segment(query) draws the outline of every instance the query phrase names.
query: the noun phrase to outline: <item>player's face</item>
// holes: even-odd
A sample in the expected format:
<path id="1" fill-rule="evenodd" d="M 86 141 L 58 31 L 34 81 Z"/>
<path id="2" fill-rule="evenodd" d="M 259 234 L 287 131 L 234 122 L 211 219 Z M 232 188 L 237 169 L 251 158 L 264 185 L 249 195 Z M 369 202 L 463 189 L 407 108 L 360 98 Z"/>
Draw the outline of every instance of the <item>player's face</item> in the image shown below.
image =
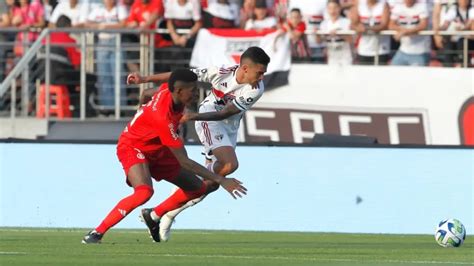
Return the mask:
<path id="1" fill-rule="evenodd" d="M 260 64 L 251 62 L 247 64 L 246 63 L 246 67 L 244 67 L 245 72 L 248 82 L 254 86 L 256 86 L 259 82 L 263 80 L 264 76 L 264 74 L 267 70 L 267 66 Z"/>
<path id="2" fill-rule="evenodd" d="M 175 85 L 175 89 L 178 93 L 178 97 L 181 103 L 187 106 L 197 101 L 199 95 L 197 86 L 197 82 L 176 82 Z"/>

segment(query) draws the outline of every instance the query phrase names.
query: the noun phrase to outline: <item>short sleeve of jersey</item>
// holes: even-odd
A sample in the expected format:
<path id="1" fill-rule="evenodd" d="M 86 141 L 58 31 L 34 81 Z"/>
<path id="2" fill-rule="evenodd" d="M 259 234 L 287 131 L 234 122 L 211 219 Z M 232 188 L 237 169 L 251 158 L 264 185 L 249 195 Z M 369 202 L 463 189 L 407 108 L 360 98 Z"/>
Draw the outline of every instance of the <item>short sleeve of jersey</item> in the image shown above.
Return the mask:
<path id="1" fill-rule="evenodd" d="M 203 82 L 212 83 L 214 79 L 218 76 L 219 72 L 219 68 L 217 67 L 211 67 L 207 68 L 197 68 L 191 69 L 198 77 L 198 81 Z"/>
<path id="2" fill-rule="evenodd" d="M 233 100 L 232 102 L 236 107 L 242 111 L 246 111 L 250 109 L 258 100 L 262 95 L 263 93 L 263 84 L 261 81 L 259 84 L 260 88 L 250 88 L 250 87 L 243 90 L 241 94 L 236 96 Z"/>
<path id="3" fill-rule="evenodd" d="M 419 15 L 421 19 L 425 19 L 429 17 L 428 10 L 427 6 L 424 4 L 418 4 L 419 8 Z"/>

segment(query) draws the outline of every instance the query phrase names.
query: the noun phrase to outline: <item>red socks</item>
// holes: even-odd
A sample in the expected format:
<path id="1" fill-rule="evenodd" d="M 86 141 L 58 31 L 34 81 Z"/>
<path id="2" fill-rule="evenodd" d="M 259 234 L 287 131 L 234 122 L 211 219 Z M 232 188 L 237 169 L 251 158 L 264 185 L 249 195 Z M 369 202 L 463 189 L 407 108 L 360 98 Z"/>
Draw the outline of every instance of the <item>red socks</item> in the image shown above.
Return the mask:
<path id="1" fill-rule="evenodd" d="M 141 205 L 148 201 L 152 196 L 154 191 L 152 187 L 147 185 L 142 185 L 135 188 L 133 194 L 121 200 L 112 210 L 102 222 L 96 229 L 97 232 L 103 234 L 112 227 L 123 219 L 127 215 L 136 208 Z"/>
<path id="2" fill-rule="evenodd" d="M 169 211 L 174 210 L 182 206 L 186 203 L 191 200 L 199 197 L 205 194 L 207 187 L 205 183 L 203 182 L 201 187 L 195 191 L 186 191 L 179 189 L 172 195 L 165 200 L 161 204 L 154 208 L 154 212 L 155 212 L 157 216 L 161 217 Z"/>

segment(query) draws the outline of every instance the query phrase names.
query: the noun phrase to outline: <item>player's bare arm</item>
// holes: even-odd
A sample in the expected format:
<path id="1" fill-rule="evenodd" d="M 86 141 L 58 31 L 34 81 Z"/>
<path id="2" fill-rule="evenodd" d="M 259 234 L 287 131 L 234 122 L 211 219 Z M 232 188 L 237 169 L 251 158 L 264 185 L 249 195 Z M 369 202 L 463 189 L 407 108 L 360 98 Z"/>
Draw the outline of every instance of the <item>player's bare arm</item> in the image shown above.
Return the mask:
<path id="1" fill-rule="evenodd" d="M 213 173 L 209 171 L 204 167 L 189 158 L 185 149 L 183 148 L 170 148 L 171 152 L 172 152 L 183 168 L 201 177 L 215 182 L 219 184 L 226 189 L 231 196 L 235 199 L 238 197 L 236 196 L 241 197 L 246 194 L 247 190 L 240 181 L 234 178 L 227 178 Z"/>
<path id="2" fill-rule="evenodd" d="M 161 73 L 148 76 L 142 76 L 138 73 L 132 73 L 128 75 L 127 80 L 127 85 L 134 84 L 151 83 L 149 82 L 157 83 L 161 83 L 166 82 L 170 79 L 171 72 L 164 72 L 166 73 Z"/>
<path id="3" fill-rule="evenodd" d="M 217 121 L 225 119 L 233 115 L 237 114 L 241 112 L 241 110 L 236 107 L 232 102 L 229 102 L 222 110 L 214 112 L 200 113 L 185 113 L 179 122 L 183 123 L 191 120 L 200 121 Z"/>
<path id="4" fill-rule="evenodd" d="M 145 90 L 144 90 L 140 96 L 139 103 L 140 106 L 144 104 L 145 104 L 151 100 L 153 96 L 158 90 L 158 88 L 150 88 Z"/>

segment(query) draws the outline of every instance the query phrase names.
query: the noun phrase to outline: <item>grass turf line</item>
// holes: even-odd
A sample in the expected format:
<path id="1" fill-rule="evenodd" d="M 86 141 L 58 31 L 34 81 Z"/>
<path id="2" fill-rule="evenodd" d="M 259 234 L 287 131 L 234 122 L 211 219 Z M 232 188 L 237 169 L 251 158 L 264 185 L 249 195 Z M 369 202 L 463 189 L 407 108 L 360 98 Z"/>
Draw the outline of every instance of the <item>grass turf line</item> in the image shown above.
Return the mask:
<path id="1" fill-rule="evenodd" d="M 146 230 L 112 230 L 105 236 L 101 245 L 84 245 L 80 242 L 87 229 L 38 229 L 0 228 L 0 265 L 139 265 L 243 265 L 247 266 L 258 265 L 374 265 L 391 265 L 474 265 L 474 246 L 470 240 L 472 236 L 468 236 L 467 241 L 461 248 L 446 249 L 438 246 L 431 235 L 393 235 L 312 233 L 268 232 L 204 231 L 180 230 L 174 231 L 170 243 L 152 243 Z"/>

